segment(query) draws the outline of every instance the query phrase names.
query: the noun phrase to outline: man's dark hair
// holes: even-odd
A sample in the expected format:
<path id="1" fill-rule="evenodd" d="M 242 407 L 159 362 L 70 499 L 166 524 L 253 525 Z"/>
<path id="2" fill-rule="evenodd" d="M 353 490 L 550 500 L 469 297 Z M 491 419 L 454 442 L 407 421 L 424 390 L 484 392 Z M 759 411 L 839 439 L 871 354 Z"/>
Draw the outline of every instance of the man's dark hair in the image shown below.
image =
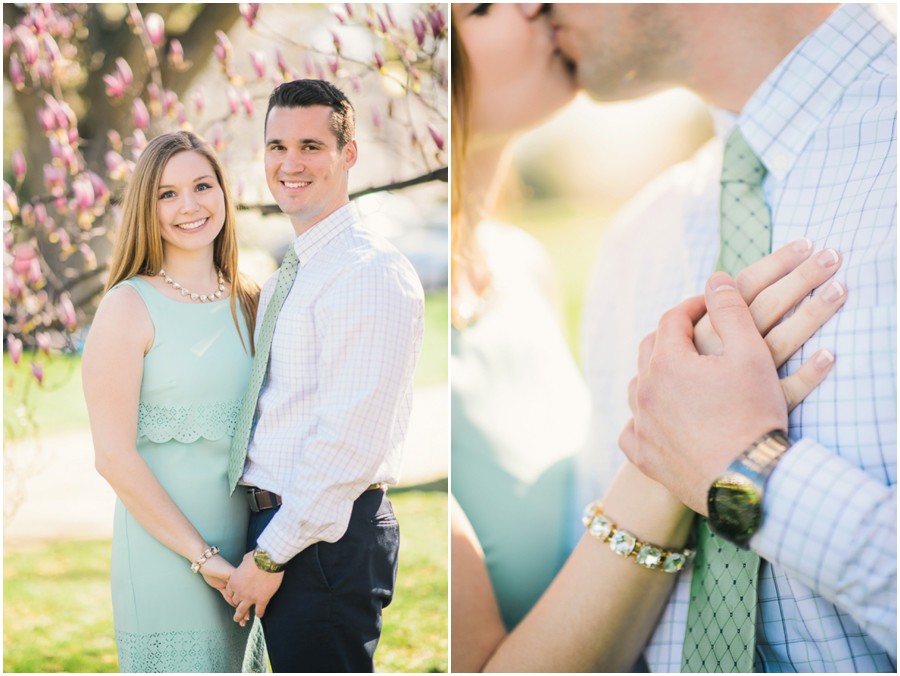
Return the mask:
<path id="1" fill-rule="evenodd" d="M 266 128 L 269 114 L 274 107 L 296 108 L 323 105 L 331 108 L 331 129 L 337 139 L 338 149 L 342 148 L 355 136 L 355 114 L 353 106 L 342 91 L 330 83 L 322 80 L 302 79 L 283 83 L 274 89 L 270 97 L 266 114 Z"/>

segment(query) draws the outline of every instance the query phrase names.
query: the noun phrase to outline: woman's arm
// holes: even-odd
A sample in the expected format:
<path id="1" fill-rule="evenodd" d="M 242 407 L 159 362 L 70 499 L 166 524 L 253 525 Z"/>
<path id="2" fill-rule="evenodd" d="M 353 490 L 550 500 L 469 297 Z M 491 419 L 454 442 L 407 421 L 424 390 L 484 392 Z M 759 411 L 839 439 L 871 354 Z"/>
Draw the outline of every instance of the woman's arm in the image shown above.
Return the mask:
<path id="1" fill-rule="evenodd" d="M 163 544 L 185 558 L 185 572 L 189 574 L 189 564 L 198 559 L 209 546 L 176 505 L 139 454 L 136 447 L 138 410 L 144 357 L 153 342 L 154 328 L 146 309 L 137 292 L 129 287 L 120 287 L 105 296 L 99 307 L 83 351 L 83 387 L 89 415 L 94 446 L 96 469 L 110 484 L 127 509 L 147 531 Z M 205 577 L 227 579 L 232 567 L 223 557 L 215 556 L 201 567 Z"/>
<path id="2" fill-rule="evenodd" d="M 519 625 L 509 634 L 503 626 L 478 541 L 460 508 L 455 505 L 451 522 L 452 538 L 453 671 L 628 671 L 644 648 L 673 586 L 675 575 L 646 569 L 612 552 L 608 545 L 585 535 L 546 592 Z M 826 268 L 809 255 L 813 252 L 788 245 L 749 269 L 742 290 L 757 304 L 752 313 L 760 333 L 778 338 L 768 343 L 774 361 L 781 364 L 792 352 L 832 316 L 843 303 L 844 297 L 828 302 L 818 296 L 804 302 L 790 318 L 778 324 L 781 316 L 832 275 L 841 262 L 839 256 Z M 614 480 L 604 501 L 604 511 L 614 523 L 636 534 L 639 540 L 675 550 L 684 546 L 694 515 L 664 488 L 627 462 Z M 831 365 L 816 366 L 815 355 L 795 373 L 781 381 L 788 406 L 805 398 L 826 377 Z M 711 327 L 698 325 L 694 337 L 714 353 L 718 339 Z"/>
<path id="3" fill-rule="evenodd" d="M 547 591 L 518 626 L 508 635 L 503 627 L 480 553 L 480 548 L 461 510 L 456 506 L 452 522 L 453 621 L 452 662 L 453 671 L 560 672 L 628 671 L 645 645 L 677 576 L 646 568 L 614 553 L 606 543 L 585 535 Z M 635 533 L 641 541 L 680 551 L 688 536 L 692 514 L 662 488 L 627 463 L 616 477 L 604 501 L 604 512 L 618 525 Z"/>

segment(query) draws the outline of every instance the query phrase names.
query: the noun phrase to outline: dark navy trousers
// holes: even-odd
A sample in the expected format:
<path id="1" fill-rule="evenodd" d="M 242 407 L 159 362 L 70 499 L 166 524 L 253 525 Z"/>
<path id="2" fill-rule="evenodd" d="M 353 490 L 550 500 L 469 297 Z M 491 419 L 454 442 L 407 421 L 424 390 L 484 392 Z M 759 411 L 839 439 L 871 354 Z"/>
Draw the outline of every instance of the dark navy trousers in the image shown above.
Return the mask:
<path id="1" fill-rule="evenodd" d="M 302 551 L 286 564 L 282 584 L 268 605 L 262 622 L 273 672 L 374 672 L 373 657 L 382 629 L 382 611 L 392 600 L 398 565 L 399 527 L 390 502 L 383 491 L 378 489 L 365 492 L 355 501 L 348 529 L 342 538 L 334 543 L 318 542 Z M 251 514 L 248 536 L 248 549 L 254 549 L 258 538 L 278 509 L 271 509 Z"/>

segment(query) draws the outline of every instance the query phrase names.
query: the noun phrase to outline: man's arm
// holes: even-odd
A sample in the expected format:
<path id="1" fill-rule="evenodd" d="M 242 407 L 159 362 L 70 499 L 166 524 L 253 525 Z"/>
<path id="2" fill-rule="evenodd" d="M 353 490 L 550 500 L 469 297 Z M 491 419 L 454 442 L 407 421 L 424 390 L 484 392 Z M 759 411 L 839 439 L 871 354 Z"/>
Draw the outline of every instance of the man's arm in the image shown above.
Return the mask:
<path id="1" fill-rule="evenodd" d="M 693 325 L 705 309 L 702 302 L 695 298 L 665 315 L 655 336 L 642 346 L 638 377 L 633 381 L 629 399 L 635 418 L 620 437 L 625 455 L 696 511 L 706 515 L 706 496 L 709 486 L 746 447 L 771 429 L 787 430 L 787 407 L 772 361 L 744 302 L 724 274 L 715 274 L 706 289 L 706 301 L 712 322 L 724 345 L 721 356 L 699 356 L 692 342 Z M 805 438 L 789 449 L 772 474 L 765 493 L 763 526 L 750 542 L 750 546 L 853 616 L 859 624 L 896 656 L 896 491 L 819 445 Z M 815 356 L 800 370 L 816 368 Z"/>
<path id="2" fill-rule="evenodd" d="M 275 563 L 283 564 L 316 541 L 335 542 L 343 536 L 348 525 L 354 501 L 374 482 L 376 472 L 392 446 L 398 443 L 398 419 L 401 408 L 409 405 L 412 379 L 423 337 L 424 300 L 421 285 L 413 272 L 395 264 L 383 265 L 379 262 L 363 264 L 340 278 L 317 303 L 314 320 L 322 345 L 317 368 L 316 430 L 304 443 L 282 497 L 282 506 L 258 539 L 258 545 Z M 257 570 L 250 552 L 232 577 L 228 588 L 244 600 L 235 613 L 236 622 L 246 617 L 250 605 L 257 605 L 256 614 L 261 617 L 270 597 L 279 589 L 281 574 Z"/>

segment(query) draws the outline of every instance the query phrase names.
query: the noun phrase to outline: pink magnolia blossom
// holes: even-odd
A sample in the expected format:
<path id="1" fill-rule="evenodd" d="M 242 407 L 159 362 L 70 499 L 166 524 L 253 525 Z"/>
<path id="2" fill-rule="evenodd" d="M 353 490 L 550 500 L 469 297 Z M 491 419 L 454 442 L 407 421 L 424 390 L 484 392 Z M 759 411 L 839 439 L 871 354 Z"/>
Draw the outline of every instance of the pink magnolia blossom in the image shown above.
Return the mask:
<path id="1" fill-rule="evenodd" d="M 52 111 L 47 108 L 38 108 L 38 114 L 39 122 L 46 135 L 56 129 L 56 117 Z"/>
<path id="2" fill-rule="evenodd" d="M 38 225 L 43 227 L 47 220 L 47 213 L 46 206 L 41 202 L 37 202 L 34 207 L 35 220 Z"/>
<path id="3" fill-rule="evenodd" d="M 423 19 L 417 15 L 413 18 L 412 23 L 413 30 L 416 37 L 417 42 L 420 47 L 424 44 L 426 27 Z"/>
<path id="4" fill-rule="evenodd" d="M 337 56 L 333 55 L 329 55 L 327 58 L 327 62 L 332 75 L 336 75 L 339 67 L 339 60 Z"/>
<path id="5" fill-rule="evenodd" d="M 78 250 L 81 254 L 84 261 L 84 265 L 87 270 L 96 270 L 98 266 L 95 252 L 91 248 L 87 243 L 83 242 L 78 246 Z"/>
<path id="6" fill-rule="evenodd" d="M 437 38 L 441 35 L 446 24 L 442 11 L 439 7 L 435 7 L 428 13 L 428 17 L 432 31 L 433 36 Z"/>
<path id="7" fill-rule="evenodd" d="M 250 61 L 257 77 L 261 79 L 265 77 L 266 65 L 266 61 L 265 54 L 260 51 L 253 50 L 249 52 Z"/>
<path id="8" fill-rule="evenodd" d="M 339 37 L 337 33 L 333 32 L 332 33 L 332 40 L 336 51 L 340 52 L 341 48 L 341 42 Z"/>
<path id="9" fill-rule="evenodd" d="M 290 72 L 290 68 L 287 64 L 285 60 L 283 55 L 280 50 L 276 48 L 275 52 L 276 62 L 278 68 L 281 73 L 286 77 Z"/>
<path id="10" fill-rule="evenodd" d="M 142 99 L 139 98 L 134 101 L 132 108 L 132 116 L 135 126 L 140 130 L 146 130 L 149 128 L 150 116 L 148 109 Z"/>
<path id="11" fill-rule="evenodd" d="M 136 161 L 148 143 L 146 136 L 142 129 L 136 129 L 132 135 L 132 151 Z"/>
<path id="12" fill-rule="evenodd" d="M 176 119 L 182 129 L 189 129 L 189 124 L 187 120 L 187 115 L 185 107 L 182 103 L 179 102 L 176 107 Z"/>
<path id="13" fill-rule="evenodd" d="M 118 131 L 114 130 L 107 131 L 107 137 L 111 147 L 117 151 L 121 151 L 122 147 L 122 141 L 121 136 Z"/>
<path id="14" fill-rule="evenodd" d="M 78 210 L 85 211 L 93 208 L 95 201 L 95 194 L 93 186 L 90 180 L 86 177 L 79 177 L 72 182 L 72 188 L 74 196 L 74 200 L 75 206 Z"/>
<path id="15" fill-rule="evenodd" d="M 37 253 L 34 248 L 30 243 L 21 243 L 16 245 L 13 251 L 13 260 L 11 266 L 14 273 L 23 279 L 31 275 L 33 267 L 36 262 L 39 270 L 39 264 Z"/>
<path id="16" fill-rule="evenodd" d="M 35 335 L 36 342 L 39 349 L 43 353 L 48 356 L 50 355 L 51 345 L 51 338 L 49 333 L 45 332 L 37 332 Z"/>
<path id="17" fill-rule="evenodd" d="M 233 86 L 229 86 L 227 90 L 228 105 L 229 109 L 229 114 L 233 116 L 237 114 L 239 109 L 240 103 L 239 98 L 237 92 Z"/>
<path id="18" fill-rule="evenodd" d="M 344 6 L 348 17 L 353 17 L 354 15 L 354 11 L 353 7 L 351 3 L 345 3 Z"/>
<path id="19" fill-rule="evenodd" d="M 377 67 L 380 70 L 384 68 L 385 62 L 383 56 L 377 51 L 375 51 L 374 56 L 374 60 Z"/>
<path id="20" fill-rule="evenodd" d="M 92 171 L 87 171 L 85 174 L 92 186 L 95 196 L 95 203 L 100 202 L 104 203 L 108 200 L 110 192 L 107 185 L 99 175 Z"/>
<path id="21" fill-rule="evenodd" d="M 46 33 L 42 35 L 43 48 L 48 60 L 52 64 L 61 60 L 62 56 L 58 44 L 50 34 Z"/>
<path id="22" fill-rule="evenodd" d="M 229 60 L 232 52 L 232 46 L 226 34 L 222 30 L 217 30 L 215 33 L 217 42 L 215 49 L 215 53 L 218 60 L 223 63 L 223 64 Z"/>
<path id="23" fill-rule="evenodd" d="M 248 27 L 252 28 L 254 24 L 260 7 L 260 3 L 239 3 L 239 11 L 247 23 Z"/>
<path id="24" fill-rule="evenodd" d="M 29 228 L 33 227 L 35 223 L 34 208 L 31 204 L 26 202 L 22 205 L 20 213 L 21 213 L 21 218 L 24 225 Z"/>
<path id="25" fill-rule="evenodd" d="M 151 13 L 144 18 L 144 24 L 146 28 L 148 37 L 154 47 L 158 47 L 163 44 L 165 37 L 165 27 L 163 18 L 159 14 Z"/>
<path id="26" fill-rule="evenodd" d="M 59 308 L 59 316 L 65 327 L 69 329 L 74 329 L 77 324 L 77 320 L 74 305 L 66 292 L 60 295 Z"/>
<path id="27" fill-rule="evenodd" d="M 15 33 L 22 50 L 22 56 L 25 63 L 30 66 L 36 64 L 39 54 L 39 44 L 37 39 L 31 31 L 23 25 L 18 25 L 15 30 Z"/>
<path id="28" fill-rule="evenodd" d="M 252 97 L 247 89 L 243 89 L 241 93 L 241 102 L 245 113 L 248 118 L 250 118 L 253 116 L 254 108 L 254 103 Z"/>
<path id="29" fill-rule="evenodd" d="M 198 88 L 193 91 L 192 98 L 193 103 L 196 110 L 198 114 L 202 114 L 205 107 L 205 96 L 203 90 Z"/>
<path id="30" fill-rule="evenodd" d="M 387 18 L 391 26 L 396 27 L 397 25 L 395 20 L 391 12 L 391 8 L 390 4 L 385 4 L 384 6 Z"/>
<path id="31" fill-rule="evenodd" d="M 163 111 L 168 115 L 174 115 L 176 106 L 178 102 L 178 96 L 174 91 L 166 90 L 163 94 Z"/>
<path id="32" fill-rule="evenodd" d="M 125 86 L 130 86 L 133 82 L 133 73 L 127 61 L 124 58 L 120 57 L 116 59 L 116 65 L 119 76 L 120 79 Z"/>
<path id="33" fill-rule="evenodd" d="M 16 217 L 19 212 L 19 208 L 17 196 L 10 186 L 5 181 L 3 185 L 4 200 L 4 204 L 12 217 Z"/>
<path id="34" fill-rule="evenodd" d="M 372 124 L 376 130 L 380 130 L 382 125 L 382 119 L 381 112 L 376 108 L 372 108 Z"/>
<path id="35" fill-rule="evenodd" d="M 15 54 L 11 54 L 9 58 L 9 72 L 10 80 L 16 90 L 20 90 L 24 87 L 25 79 L 24 71 L 19 57 Z"/>
<path id="36" fill-rule="evenodd" d="M 168 61 L 171 66 L 177 70 L 181 69 L 185 66 L 184 61 L 184 50 L 181 42 L 177 39 L 172 39 L 169 43 Z"/>
<path id="37" fill-rule="evenodd" d="M 379 13 L 377 16 L 380 32 L 387 35 L 388 30 L 388 26 L 386 21 L 384 17 Z"/>
<path id="38" fill-rule="evenodd" d="M 13 150 L 12 161 L 14 174 L 17 183 L 21 183 L 26 173 L 27 167 L 26 160 L 24 154 L 20 149 Z"/>
<path id="39" fill-rule="evenodd" d="M 19 298 L 22 290 L 22 287 L 17 277 L 10 267 L 4 269 L 4 288 L 9 298 Z M 8 339 L 12 336 L 10 335 Z"/>
<path id="40" fill-rule="evenodd" d="M 106 86 L 106 95 L 114 99 L 117 99 L 123 96 L 125 92 L 125 86 L 120 77 L 116 75 L 108 74 L 102 78 Z"/>
<path id="41" fill-rule="evenodd" d="M 33 376 L 40 386 L 42 384 L 44 376 L 43 366 L 41 362 L 31 362 L 31 368 Z"/>
<path id="42" fill-rule="evenodd" d="M 7 348 L 12 361 L 14 365 L 18 364 L 21 358 L 23 345 L 21 340 L 15 337 L 11 334 L 7 334 Z"/>
<path id="43" fill-rule="evenodd" d="M 443 150 L 445 145 L 445 140 L 443 136 L 435 126 L 430 122 L 427 124 L 427 128 L 435 144 L 439 150 Z"/>

